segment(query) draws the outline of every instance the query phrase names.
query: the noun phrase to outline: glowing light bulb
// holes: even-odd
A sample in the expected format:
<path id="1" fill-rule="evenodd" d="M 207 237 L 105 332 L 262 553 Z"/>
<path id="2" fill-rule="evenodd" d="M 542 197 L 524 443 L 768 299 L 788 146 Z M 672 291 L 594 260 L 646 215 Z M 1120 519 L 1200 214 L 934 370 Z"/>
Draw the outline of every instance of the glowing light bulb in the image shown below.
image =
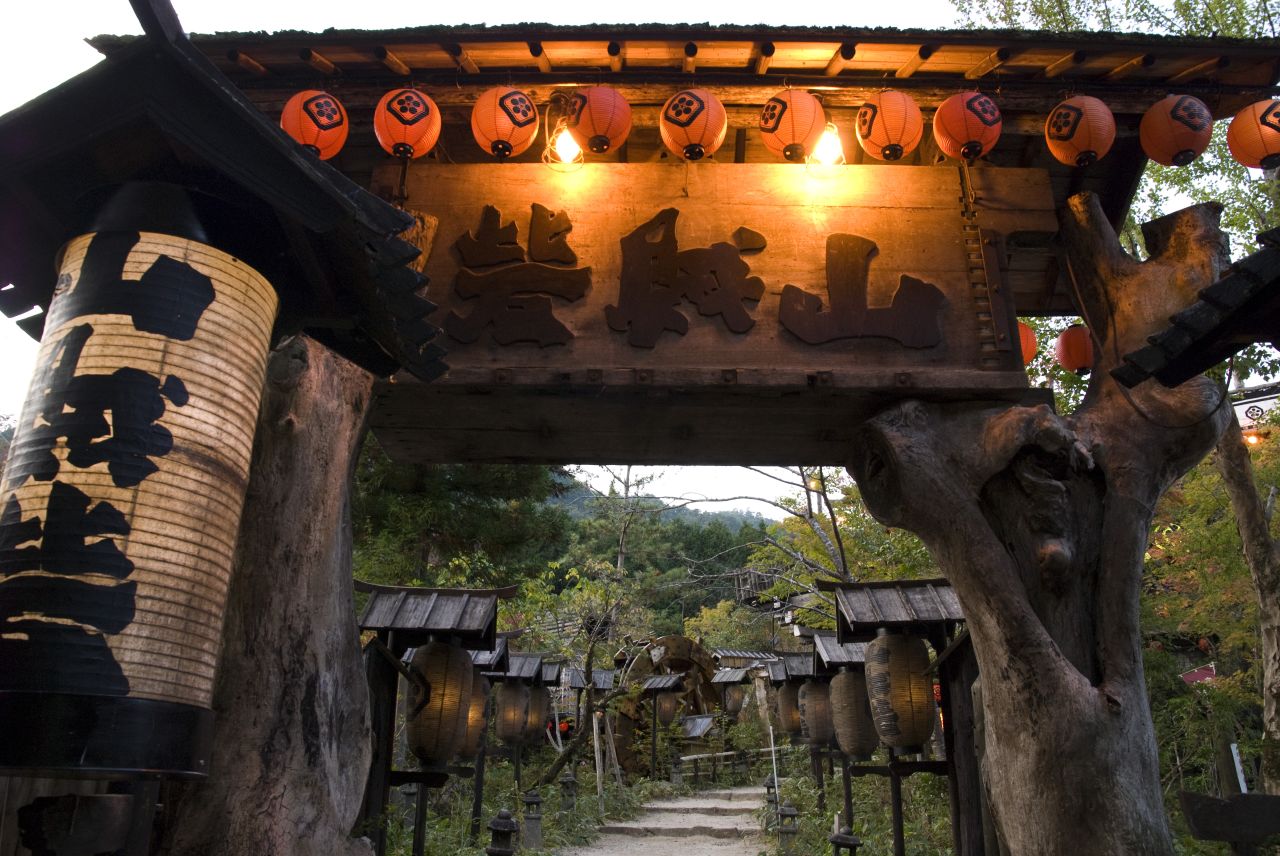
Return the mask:
<path id="1" fill-rule="evenodd" d="M 582 158 L 582 149 L 570 133 L 566 129 L 562 129 L 557 133 L 553 148 L 557 158 L 562 163 L 574 163 Z"/>
<path id="2" fill-rule="evenodd" d="M 837 129 L 832 123 L 828 123 L 825 130 L 819 139 L 811 156 L 811 161 L 820 165 L 827 166 L 842 164 L 846 161 Z"/>
<path id="3" fill-rule="evenodd" d="M 1255 434 L 1246 434 L 1244 438 L 1249 445 L 1256 445 L 1260 443 L 1260 438 Z"/>

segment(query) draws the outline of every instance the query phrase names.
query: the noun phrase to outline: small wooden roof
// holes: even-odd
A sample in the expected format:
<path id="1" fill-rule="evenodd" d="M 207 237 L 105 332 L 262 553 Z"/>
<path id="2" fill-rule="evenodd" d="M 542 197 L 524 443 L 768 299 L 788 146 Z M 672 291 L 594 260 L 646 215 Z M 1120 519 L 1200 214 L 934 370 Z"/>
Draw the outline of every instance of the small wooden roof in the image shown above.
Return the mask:
<path id="1" fill-rule="evenodd" d="M 505 680 L 515 680 L 538 685 L 542 685 L 543 663 L 542 654 L 522 654 L 513 652 L 509 654 L 507 669 L 503 672 L 486 673 L 493 677 Z"/>
<path id="2" fill-rule="evenodd" d="M 711 648 L 711 652 L 714 659 L 718 662 L 722 659 L 740 659 L 760 662 L 778 658 L 775 653 L 770 651 L 751 650 L 728 648 Z"/>
<path id="3" fill-rule="evenodd" d="M 642 685 L 642 691 L 647 692 L 678 690 L 682 689 L 683 679 L 683 675 L 675 674 L 677 675 L 656 675 L 646 678 Z"/>
<path id="4" fill-rule="evenodd" d="M 683 737 L 690 739 L 699 739 L 708 735 L 715 725 L 715 714 L 701 714 L 683 717 L 681 724 Z"/>
<path id="5" fill-rule="evenodd" d="M 604 690 L 610 690 L 614 688 L 615 670 L 592 667 L 592 683 L 595 689 Z M 586 686 L 585 669 L 566 665 L 562 671 L 571 689 L 584 689 Z"/>
<path id="6" fill-rule="evenodd" d="M 543 685 L 550 686 L 559 685 L 563 666 L 562 662 L 548 662 L 544 660 L 541 669 L 541 681 Z"/>
<path id="7" fill-rule="evenodd" d="M 815 673 L 813 655 L 808 653 L 788 653 L 781 655 L 786 667 L 786 674 L 788 679 L 800 679 L 813 677 Z"/>
<path id="8" fill-rule="evenodd" d="M 778 660 L 766 661 L 760 665 L 767 670 L 769 680 L 776 685 L 785 682 L 788 676 L 786 663 L 779 658 Z"/>
<path id="9" fill-rule="evenodd" d="M 842 666 L 861 666 L 865 664 L 866 658 L 865 643 L 853 642 L 840 644 L 835 635 L 815 634 L 814 639 L 815 668 L 823 672 L 833 672 Z"/>
<path id="10" fill-rule="evenodd" d="M 474 650 L 471 653 L 473 664 L 483 672 L 505 672 L 508 667 L 508 643 L 506 638 L 499 636 L 495 641 L 492 651 Z"/>
<path id="11" fill-rule="evenodd" d="M 946 629 L 964 619 L 957 596 L 945 579 L 928 579 L 865 583 L 839 586 L 835 591 L 838 609 L 837 624 L 837 638 L 840 643 L 863 641 L 874 637 L 880 628 L 908 630 L 924 633 L 937 629 Z"/>
<path id="12" fill-rule="evenodd" d="M 388 587 L 377 586 L 373 588 L 359 623 L 363 630 L 388 631 L 412 635 L 412 641 L 406 636 L 403 641 L 410 646 L 420 644 L 423 637 L 430 635 L 455 636 L 478 647 L 493 648 L 496 638 L 497 594 L 491 591 Z"/>
<path id="13" fill-rule="evenodd" d="M 712 675 L 711 682 L 714 684 L 737 684 L 746 682 L 750 680 L 750 674 L 751 670 L 748 668 L 731 668 L 729 669 L 719 669 Z"/>

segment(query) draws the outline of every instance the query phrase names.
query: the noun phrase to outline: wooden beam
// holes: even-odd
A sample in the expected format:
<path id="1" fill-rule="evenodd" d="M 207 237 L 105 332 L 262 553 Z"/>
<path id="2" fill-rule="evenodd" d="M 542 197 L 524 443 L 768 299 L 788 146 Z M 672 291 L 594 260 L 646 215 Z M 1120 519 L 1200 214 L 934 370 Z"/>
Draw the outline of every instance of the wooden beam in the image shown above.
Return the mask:
<path id="1" fill-rule="evenodd" d="M 452 57 L 459 69 L 469 74 L 475 74 L 479 73 L 479 67 L 460 44 L 454 43 L 451 43 L 442 45 L 443 49 Z"/>
<path id="2" fill-rule="evenodd" d="M 252 74 L 259 77 L 264 77 L 268 75 L 268 70 L 260 63 L 248 55 L 236 49 L 231 49 L 226 52 L 227 59 L 237 64 L 239 67 Z"/>
<path id="3" fill-rule="evenodd" d="M 379 46 L 374 49 L 374 54 L 383 65 L 394 73 L 401 75 L 407 76 L 411 74 L 411 70 L 407 63 L 406 63 L 384 46 Z"/>
<path id="4" fill-rule="evenodd" d="M 838 75 L 854 57 L 856 53 L 856 43 L 843 43 L 837 51 L 833 54 L 826 67 L 824 74 L 829 77 Z"/>
<path id="5" fill-rule="evenodd" d="M 623 50 L 621 44 L 615 41 L 609 41 L 607 48 L 611 72 L 620 72 L 624 64 Z"/>
<path id="6" fill-rule="evenodd" d="M 1156 59 L 1153 54 L 1148 53 L 1134 57 L 1112 69 L 1103 76 L 1103 80 L 1112 81 L 1123 79 L 1138 70 L 1148 68 L 1155 63 Z"/>
<path id="7" fill-rule="evenodd" d="M 1226 56 L 1218 56 L 1209 58 L 1199 62 L 1169 77 L 1164 81 L 1168 84 L 1178 84 L 1204 77 L 1212 77 L 1219 71 L 1227 67 L 1230 63 L 1230 58 Z"/>
<path id="8" fill-rule="evenodd" d="M 1080 64 L 1088 57 L 1084 50 L 1075 50 L 1066 54 L 1046 67 L 1042 76 L 1046 79 L 1053 79 Z"/>
<path id="9" fill-rule="evenodd" d="M 1012 55 L 1012 50 L 1006 47 L 1002 47 L 993 52 L 975 66 L 965 72 L 965 79 L 979 79 L 1005 63 Z"/>
<path id="10" fill-rule="evenodd" d="M 915 55 L 895 71 L 895 77 L 901 79 L 909 78 L 931 57 L 935 50 L 932 46 L 926 45 L 922 45 L 917 51 Z"/>
<path id="11" fill-rule="evenodd" d="M 684 54 L 682 69 L 684 73 L 692 74 L 696 69 L 696 58 L 698 51 L 698 46 L 693 42 L 687 42 L 684 46 L 683 50 Z"/>
<path id="12" fill-rule="evenodd" d="M 299 57 L 314 69 L 319 72 L 326 75 L 334 75 L 340 73 L 335 64 L 311 48 L 302 48 L 299 52 Z"/>
<path id="13" fill-rule="evenodd" d="M 755 62 L 755 72 L 758 76 L 766 74 L 776 50 L 774 43 L 770 41 L 766 41 L 761 43 L 758 55 Z"/>
<path id="14" fill-rule="evenodd" d="M 530 54 L 535 60 L 540 71 L 545 74 L 552 71 L 552 65 L 540 41 L 529 41 L 527 44 Z"/>

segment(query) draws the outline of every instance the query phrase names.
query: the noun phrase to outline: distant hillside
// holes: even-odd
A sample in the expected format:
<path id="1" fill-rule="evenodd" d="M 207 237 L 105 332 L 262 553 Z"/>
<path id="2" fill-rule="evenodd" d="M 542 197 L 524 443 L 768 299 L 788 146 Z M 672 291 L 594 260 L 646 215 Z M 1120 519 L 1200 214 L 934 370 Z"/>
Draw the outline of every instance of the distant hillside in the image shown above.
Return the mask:
<path id="1" fill-rule="evenodd" d="M 666 521 L 680 520 L 694 525 L 703 526 L 715 521 L 722 523 L 729 531 L 736 534 L 742 527 L 762 525 L 771 522 L 758 512 L 731 509 L 711 511 L 700 510 L 685 506 L 667 507 L 657 498 L 641 496 L 640 498 L 655 507 L 663 507 L 659 514 Z M 587 485 L 566 475 L 558 475 L 557 480 L 562 486 L 559 494 L 547 500 L 547 505 L 564 509 L 574 520 L 592 516 L 594 503 L 602 498 Z"/>

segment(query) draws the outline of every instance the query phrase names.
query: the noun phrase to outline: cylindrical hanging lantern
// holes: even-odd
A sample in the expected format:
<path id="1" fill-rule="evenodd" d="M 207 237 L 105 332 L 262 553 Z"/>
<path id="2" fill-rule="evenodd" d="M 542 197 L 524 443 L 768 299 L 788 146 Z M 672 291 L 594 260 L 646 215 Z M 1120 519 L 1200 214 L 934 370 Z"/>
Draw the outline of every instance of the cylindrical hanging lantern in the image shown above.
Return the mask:
<path id="1" fill-rule="evenodd" d="M 545 687 L 540 686 L 530 689 L 528 709 L 525 726 L 525 738 L 527 742 L 536 743 L 543 736 L 550 711 L 551 700 L 549 690 Z"/>
<path id="2" fill-rule="evenodd" d="M 400 158 L 415 159 L 426 155 L 435 145 L 441 133 L 442 121 L 440 112 L 434 101 L 423 92 L 411 88 L 388 91 L 379 101 L 374 112 L 374 125 L 375 135 L 380 145 L 387 153 Z"/>
<path id="3" fill-rule="evenodd" d="M 480 148 L 501 160 L 521 154 L 532 145 L 538 130 L 538 111 L 531 98 L 523 92 L 513 88 L 499 86 L 483 92 L 473 107 L 471 121 L 473 135 Z"/>
<path id="4" fill-rule="evenodd" d="M 762 141 L 772 153 L 793 162 L 802 162 L 812 153 L 826 126 L 826 118 L 822 105 L 815 96 L 802 90 L 786 89 L 771 97 L 765 104 L 760 115 L 759 125 Z"/>
<path id="5" fill-rule="evenodd" d="M 897 161 L 917 147 L 923 135 L 923 118 L 919 108 L 911 97 L 902 91 L 886 90 L 870 96 L 858 111 L 856 125 L 856 136 L 864 151 L 873 158 L 886 161 Z"/>
<path id="6" fill-rule="evenodd" d="M 1233 158 L 1246 167 L 1269 170 L 1280 168 L 1280 100 L 1262 100 L 1249 105 L 1236 114 L 1228 128 L 1227 141 Z"/>
<path id="7" fill-rule="evenodd" d="M 866 683 L 875 729 L 881 741 L 901 754 L 917 754 L 931 737 L 935 726 L 932 680 L 928 673 L 929 655 L 924 640 L 917 637 L 896 634 L 880 635 L 868 644 L 866 650 Z"/>
<path id="8" fill-rule="evenodd" d="M 658 721 L 664 725 L 669 725 L 675 720 L 680 700 L 680 693 L 673 691 L 663 691 L 657 693 L 654 700 L 656 707 Z"/>
<path id="9" fill-rule="evenodd" d="M 581 147 L 596 154 L 602 154 L 620 147 L 629 135 L 632 126 L 630 105 L 618 91 L 609 86 L 593 86 L 572 92 L 567 125 L 570 134 Z"/>
<path id="10" fill-rule="evenodd" d="M 1150 107 L 1144 114 L 1140 124 L 1140 142 L 1147 157 L 1165 166 L 1187 166 L 1208 148 L 1212 136 L 1213 119 L 1208 107 L 1199 99 L 1189 95 L 1170 95 Z"/>
<path id="11" fill-rule="evenodd" d="M 136 183 L 124 186 L 105 207 L 93 231 L 70 240 L 63 248 L 57 288 L 47 315 L 37 363 L 0 486 L 0 730 L 0 769 L 10 776 L 25 770 L 93 775 L 127 774 L 206 775 L 212 732 L 212 696 L 233 555 L 248 478 L 252 447 L 277 299 L 271 284 L 243 261 L 211 246 L 188 192 L 171 184 Z"/>
<path id="12" fill-rule="evenodd" d="M 496 707 L 495 726 L 496 736 L 505 743 L 512 745 L 523 742 L 530 704 L 530 692 L 528 687 L 518 682 L 503 682 L 498 687 L 496 695 Z"/>
<path id="13" fill-rule="evenodd" d="M 726 136 L 728 127 L 727 112 L 719 99 L 706 89 L 687 89 L 676 93 L 666 102 L 661 113 L 659 127 L 661 139 L 668 150 L 677 156 L 690 161 L 695 161 L 712 154 L 721 146 Z"/>
<path id="14" fill-rule="evenodd" d="M 933 132 L 935 141 L 942 152 L 953 158 L 971 161 L 991 151 L 999 139 L 1002 129 L 1002 116 L 995 102 L 988 96 L 979 92 L 971 91 L 956 94 L 948 98 L 938 107 L 933 120 Z"/>
<path id="15" fill-rule="evenodd" d="M 1109 108 L 1100 100 L 1091 96 L 1079 95 L 1059 103 L 1050 113 L 1045 126 L 1045 135 L 1048 148 L 1055 159 L 1068 166 L 1088 166 L 1104 157 L 1109 151 L 1114 141 L 1116 130 L 1114 118 Z"/>
<path id="16" fill-rule="evenodd" d="M 346 111 L 340 101 L 330 93 L 318 90 L 305 90 L 294 95 L 286 103 L 281 114 L 280 127 L 294 140 L 324 160 L 332 159 L 342 148 L 348 138 L 349 124 Z"/>
<path id="17" fill-rule="evenodd" d="M 1019 321 L 1018 325 L 1020 345 L 1020 350 L 1024 366 L 1029 365 L 1038 353 L 1038 340 L 1032 327 L 1024 322 Z"/>
<path id="18" fill-rule="evenodd" d="M 416 683 L 409 683 L 409 706 L 412 713 L 407 724 L 407 740 L 410 750 L 425 764 L 444 764 L 455 755 L 467 729 L 467 716 L 472 699 L 475 670 L 469 651 L 456 644 L 434 640 L 417 648 L 411 661 L 411 668 L 424 678 L 428 688 L 426 692 Z"/>
<path id="19" fill-rule="evenodd" d="M 805 681 L 798 691 L 797 703 L 802 725 L 802 735 L 810 745 L 824 746 L 829 745 L 834 737 L 829 689 L 829 685 L 810 679 Z"/>
<path id="20" fill-rule="evenodd" d="M 746 692 L 745 687 L 739 684 L 732 684 L 724 687 L 724 708 L 726 713 L 731 716 L 735 716 L 741 712 L 745 702 Z"/>
<path id="21" fill-rule="evenodd" d="M 865 674 L 860 670 L 843 669 L 831 681 L 829 692 L 835 736 L 841 751 L 854 760 L 862 761 L 869 760 L 879 745 L 879 739 L 872 719 Z"/>
<path id="22" fill-rule="evenodd" d="M 786 683 L 778 688 L 777 697 L 777 704 L 780 728 L 784 733 L 793 736 L 799 736 L 802 731 L 802 725 L 798 703 L 798 687 L 792 683 Z"/>
<path id="23" fill-rule="evenodd" d="M 476 674 L 473 679 L 472 693 L 466 711 L 466 725 L 455 757 L 462 759 L 471 759 L 477 755 L 488 723 L 488 707 L 490 691 L 490 683 L 486 677 Z"/>
<path id="24" fill-rule="evenodd" d="M 1065 369 L 1080 375 L 1088 373 L 1092 368 L 1094 359 L 1093 344 L 1088 328 L 1080 324 L 1072 324 L 1060 334 L 1055 344 L 1055 356 L 1058 363 Z"/>

